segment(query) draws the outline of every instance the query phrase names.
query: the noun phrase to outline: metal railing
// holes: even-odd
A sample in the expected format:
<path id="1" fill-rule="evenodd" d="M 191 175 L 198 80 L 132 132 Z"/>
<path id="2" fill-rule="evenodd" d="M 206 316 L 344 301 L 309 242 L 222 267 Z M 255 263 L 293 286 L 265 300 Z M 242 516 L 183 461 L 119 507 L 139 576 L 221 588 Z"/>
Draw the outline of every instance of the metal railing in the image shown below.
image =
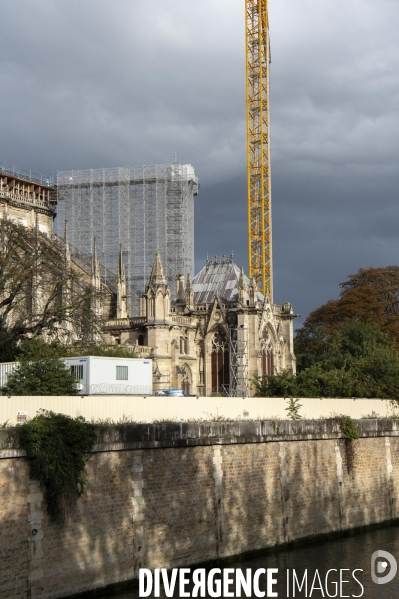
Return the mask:
<path id="1" fill-rule="evenodd" d="M 54 186 L 54 180 L 53 176 L 47 176 L 42 174 L 38 174 L 31 171 L 27 171 L 18 167 L 14 166 L 7 165 L 3 163 L 0 163 L 0 174 L 10 175 L 24 179 L 47 186 Z"/>

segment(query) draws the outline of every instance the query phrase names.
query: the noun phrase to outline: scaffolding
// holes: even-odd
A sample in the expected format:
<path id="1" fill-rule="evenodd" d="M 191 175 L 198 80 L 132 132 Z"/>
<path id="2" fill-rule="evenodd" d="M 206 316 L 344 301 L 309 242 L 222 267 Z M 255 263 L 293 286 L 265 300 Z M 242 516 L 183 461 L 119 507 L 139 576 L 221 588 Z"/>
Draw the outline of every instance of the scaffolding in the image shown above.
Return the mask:
<path id="1" fill-rule="evenodd" d="M 76 258 L 89 260 L 92 252 L 93 238 L 95 238 L 104 282 L 113 287 L 117 271 L 119 248 L 121 243 L 126 272 L 129 315 L 137 315 L 139 310 L 139 295 L 147 285 L 156 252 L 160 253 L 166 276 L 174 299 L 176 290 L 176 275 L 189 273 L 194 277 L 194 197 L 198 192 L 198 181 L 192 166 L 179 163 L 176 155 L 174 163 L 154 166 L 128 167 L 65 171 L 57 173 L 57 210 L 56 229 L 59 236 L 63 237 L 64 221 L 68 221 L 70 244 Z"/>
<path id="2" fill-rule="evenodd" d="M 230 329 L 230 382 L 229 395 L 236 397 L 246 397 L 248 394 L 248 333 L 246 325 L 239 325 Z"/>

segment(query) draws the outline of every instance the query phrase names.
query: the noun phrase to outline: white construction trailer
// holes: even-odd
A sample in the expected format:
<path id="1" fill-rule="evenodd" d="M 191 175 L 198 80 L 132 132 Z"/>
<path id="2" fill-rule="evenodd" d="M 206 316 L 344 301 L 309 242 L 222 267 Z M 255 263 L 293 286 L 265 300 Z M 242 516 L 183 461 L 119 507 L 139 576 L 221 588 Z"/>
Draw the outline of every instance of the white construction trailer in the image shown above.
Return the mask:
<path id="1" fill-rule="evenodd" d="M 7 378 L 9 374 L 13 372 L 16 367 L 18 363 L 16 362 L 3 362 L 5 363 L 0 363 L 0 390 L 7 382 Z"/>
<path id="2" fill-rule="evenodd" d="M 150 359 L 130 358 L 121 358 L 90 356 L 78 357 L 62 358 L 66 365 L 70 367 L 76 379 L 76 387 L 78 394 L 83 395 L 111 394 L 126 395 L 151 395 L 153 390 L 152 385 L 152 362 Z"/>
<path id="3" fill-rule="evenodd" d="M 81 395 L 107 394 L 130 395 L 152 395 L 153 391 L 152 380 L 152 361 L 149 359 L 86 356 L 82 357 L 63 358 L 64 363 L 72 370 L 76 379 L 76 391 Z M 8 363 L 0 363 L 0 389 L 6 384 L 8 375 L 18 366 L 18 361 Z"/>

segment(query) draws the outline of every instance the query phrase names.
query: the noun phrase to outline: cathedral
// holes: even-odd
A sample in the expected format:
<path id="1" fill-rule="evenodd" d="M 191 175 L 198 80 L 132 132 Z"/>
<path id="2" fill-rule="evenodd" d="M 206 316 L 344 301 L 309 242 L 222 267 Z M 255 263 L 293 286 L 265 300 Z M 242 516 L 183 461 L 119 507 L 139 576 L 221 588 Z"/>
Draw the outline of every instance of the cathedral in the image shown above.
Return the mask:
<path id="1" fill-rule="evenodd" d="M 148 284 L 140 297 L 140 313 L 131 317 L 127 314 L 125 295 L 126 278 L 121 254 L 119 262 L 117 282 L 117 318 L 104 321 L 103 329 L 105 341 L 110 344 L 120 344 L 132 347 L 135 353 L 153 359 L 154 390 L 181 388 L 188 394 L 202 396 L 215 394 L 251 396 L 255 390 L 252 382 L 254 378 L 286 369 L 295 374 L 295 360 L 293 344 L 293 320 L 296 316 L 289 302 L 281 306 L 272 304 L 268 296 L 264 297 L 257 288 L 256 282 L 247 278 L 234 262 L 233 256 L 208 258 L 204 267 L 191 281 L 190 275 L 177 275 L 176 280 L 175 301 L 171 301 L 171 294 L 159 253 L 155 258 Z"/>
<path id="2" fill-rule="evenodd" d="M 249 280 L 234 262 L 233 256 L 207 258 L 205 265 L 195 277 L 184 273 L 175 275 L 175 290 L 171 288 L 160 254 L 156 253 L 149 279 L 140 295 L 137 313 L 130 314 L 128 306 L 129 290 L 122 245 L 120 245 L 117 273 L 106 273 L 100 262 L 95 239 L 91 240 L 91 256 L 75 253 L 70 245 L 66 223 L 63 239 L 54 235 L 52 229 L 56 202 L 51 195 L 53 190 L 47 181 L 35 181 L 18 173 L 4 172 L 0 174 L 0 217 L 10 219 L 27 227 L 34 227 L 45 242 L 57 249 L 60 262 L 66 265 L 67 272 L 79 273 L 79 279 L 92 290 L 92 309 L 101 323 L 102 333 L 95 340 L 100 343 L 125 346 L 133 355 L 152 358 L 154 390 L 160 392 L 164 389 L 181 388 L 189 395 L 205 396 L 215 394 L 245 396 L 255 394 L 253 379 L 285 370 L 295 374 L 295 360 L 293 342 L 293 320 L 295 316 L 291 304 L 276 305 L 258 290 L 255 280 Z"/>

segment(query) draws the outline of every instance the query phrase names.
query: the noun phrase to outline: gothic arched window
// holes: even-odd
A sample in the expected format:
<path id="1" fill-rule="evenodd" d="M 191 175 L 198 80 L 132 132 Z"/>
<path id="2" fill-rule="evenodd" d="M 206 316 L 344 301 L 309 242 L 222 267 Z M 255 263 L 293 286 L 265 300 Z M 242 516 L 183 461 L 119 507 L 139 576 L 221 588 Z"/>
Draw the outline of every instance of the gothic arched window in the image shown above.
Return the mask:
<path id="1" fill-rule="evenodd" d="M 212 393 L 225 392 L 230 383 L 230 358 L 229 345 L 226 333 L 221 329 L 217 330 L 212 338 L 211 359 Z"/>
<path id="2" fill-rule="evenodd" d="M 182 383 L 181 385 L 184 392 L 188 395 L 190 395 L 191 387 L 191 371 L 188 365 L 186 363 L 181 369 L 182 379 Z"/>
<path id="3" fill-rule="evenodd" d="M 269 332 L 267 328 L 265 328 L 262 333 L 261 344 L 261 352 L 262 372 L 262 376 L 274 374 L 274 361 L 273 346 L 270 337 Z"/>

